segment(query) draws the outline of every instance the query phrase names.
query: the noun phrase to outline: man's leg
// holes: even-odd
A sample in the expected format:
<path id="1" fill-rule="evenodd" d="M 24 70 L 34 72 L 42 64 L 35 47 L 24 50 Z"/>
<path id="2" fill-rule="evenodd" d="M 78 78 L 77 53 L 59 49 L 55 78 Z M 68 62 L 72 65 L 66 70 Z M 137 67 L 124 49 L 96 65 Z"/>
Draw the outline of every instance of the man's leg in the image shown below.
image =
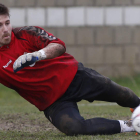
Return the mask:
<path id="1" fill-rule="evenodd" d="M 49 119 L 52 124 L 62 132 L 66 134 L 67 135 L 76 135 L 80 134 L 85 135 L 109 134 L 113 134 L 120 133 L 121 131 L 120 125 L 119 121 L 115 120 L 110 120 L 102 118 L 94 118 L 85 120 L 79 113 L 79 111 L 76 103 L 75 102 L 71 102 L 66 101 L 62 102 L 57 102 L 53 104 L 48 108 L 44 111 L 45 116 Z"/>
<path id="2" fill-rule="evenodd" d="M 84 67 L 81 63 L 79 63 L 78 70 L 76 75 L 74 79 L 68 89 L 64 95 L 64 98 L 68 100 L 75 101 L 79 101 L 83 99 L 87 100 L 90 102 L 95 101 L 93 100 L 98 100 L 111 102 L 115 102 L 124 107 L 129 107 L 133 108 L 137 107 L 140 103 L 140 100 L 134 92 L 128 88 L 123 86 L 119 85 L 108 78 L 100 74 L 94 70 L 89 68 Z"/>
<path id="3" fill-rule="evenodd" d="M 95 100 L 100 100 L 104 101 L 115 102 L 124 107 L 129 107 L 133 108 L 137 107 L 140 103 L 140 99 L 136 96 L 132 90 L 126 87 L 121 86 L 116 83 L 112 81 L 111 80 L 108 84 L 106 92 L 103 93 L 96 97 Z"/>

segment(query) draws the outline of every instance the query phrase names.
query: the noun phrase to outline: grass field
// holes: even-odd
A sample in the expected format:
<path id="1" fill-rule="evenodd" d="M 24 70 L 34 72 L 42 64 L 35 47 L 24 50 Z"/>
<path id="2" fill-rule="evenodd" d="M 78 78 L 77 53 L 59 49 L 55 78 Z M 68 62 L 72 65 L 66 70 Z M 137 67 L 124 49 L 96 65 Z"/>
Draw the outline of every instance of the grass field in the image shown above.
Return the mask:
<path id="1" fill-rule="evenodd" d="M 49 122 L 45 117 L 43 113 L 44 112 L 39 112 L 37 108 L 36 108 L 25 100 L 12 90 L 9 89 L 4 87 L 5 86 L 0 85 L 0 136 L 0 140 L 138 140 L 140 139 L 140 135 L 136 136 L 134 132 L 128 133 L 124 133 L 107 136 L 106 135 L 100 136 L 101 135 L 93 136 L 84 136 L 80 135 L 75 137 L 73 136 L 67 136 L 59 131 L 52 125 Z M 129 110 L 129 108 L 124 108 L 114 104 L 111 105 L 105 102 L 94 102 L 91 104 L 85 101 L 82 101 L 78 103 L 78 104 L 81 115 L 86 119 L 94 117 L 103 117 L 111 119 L 126 119 L 124 120 L 130 119 L 131 114 Z M 122 85 L 131 88 L 139 97 L 140 95 L 140 75 L 136 75 L 138 76 L 126 78 L 112 79 L 116 82 Z"/>

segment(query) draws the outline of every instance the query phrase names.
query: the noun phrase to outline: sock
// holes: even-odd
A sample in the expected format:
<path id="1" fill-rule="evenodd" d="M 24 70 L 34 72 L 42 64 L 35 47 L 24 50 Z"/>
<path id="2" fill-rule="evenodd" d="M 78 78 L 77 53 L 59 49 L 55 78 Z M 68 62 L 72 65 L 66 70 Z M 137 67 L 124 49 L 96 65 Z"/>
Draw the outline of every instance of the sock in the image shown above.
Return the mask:
<path id="1" fill-rule="evenodd" d="M 121 129 L 121 133 L 124 132 L 131 132 L 135 131 L 132 125 L 132 123 L 129 119 L 129 121 L 118 120 L 120 124 Z"/>

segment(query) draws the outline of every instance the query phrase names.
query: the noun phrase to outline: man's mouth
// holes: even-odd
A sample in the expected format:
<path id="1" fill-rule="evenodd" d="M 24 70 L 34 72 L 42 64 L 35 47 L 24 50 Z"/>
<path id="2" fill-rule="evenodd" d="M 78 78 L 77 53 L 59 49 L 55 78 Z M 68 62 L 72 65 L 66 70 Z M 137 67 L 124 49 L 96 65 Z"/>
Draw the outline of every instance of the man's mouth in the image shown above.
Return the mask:
<path id="1" fill-rule="evenodd" d="M 10 36 L 11 35 L 7 34 L 3 36 L 4 39 L 8 39 Z"/>

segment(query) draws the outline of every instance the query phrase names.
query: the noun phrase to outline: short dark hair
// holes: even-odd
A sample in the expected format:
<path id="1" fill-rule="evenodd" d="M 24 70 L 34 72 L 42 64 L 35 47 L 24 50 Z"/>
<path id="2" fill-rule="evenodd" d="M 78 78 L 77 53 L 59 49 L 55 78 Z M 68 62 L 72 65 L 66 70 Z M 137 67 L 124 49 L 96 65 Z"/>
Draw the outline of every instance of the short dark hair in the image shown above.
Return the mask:
<path id="1" fill-rule="evenodd" d="M 8 15 L 9 17 L 9 11 L 8 7 L 7 7 L 4 5 L 0 3 L 0 15 Z"/>

